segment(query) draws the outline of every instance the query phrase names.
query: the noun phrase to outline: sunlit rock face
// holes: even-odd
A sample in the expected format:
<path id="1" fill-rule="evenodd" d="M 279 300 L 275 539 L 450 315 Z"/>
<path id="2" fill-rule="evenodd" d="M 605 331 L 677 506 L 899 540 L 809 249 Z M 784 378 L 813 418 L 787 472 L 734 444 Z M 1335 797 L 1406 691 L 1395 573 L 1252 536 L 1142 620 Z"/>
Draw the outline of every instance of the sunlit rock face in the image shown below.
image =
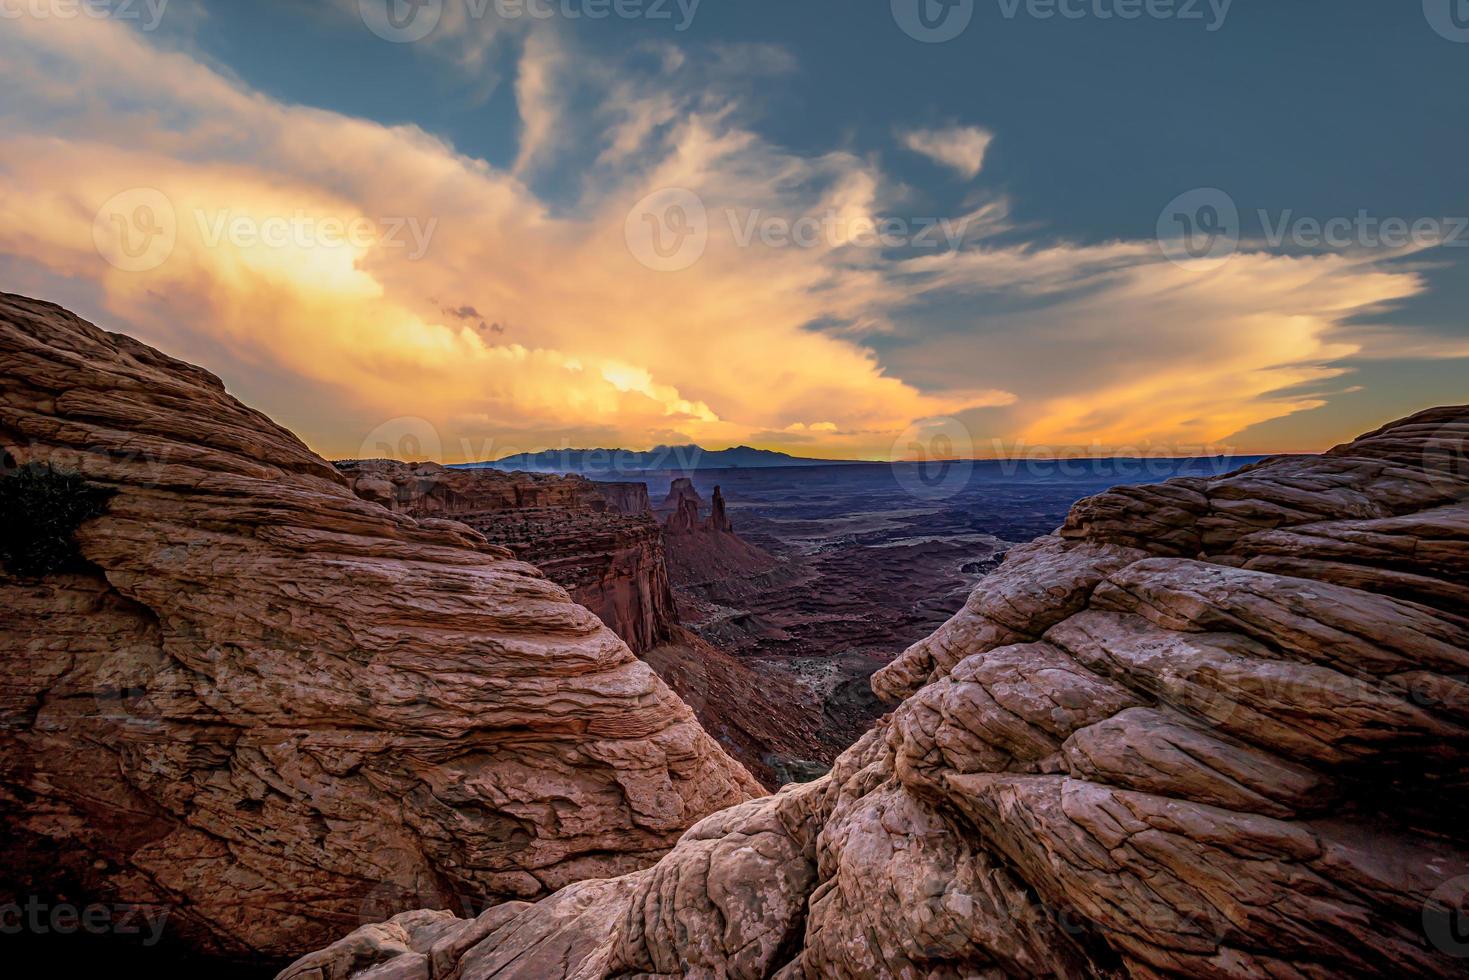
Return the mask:
<path id="1" fill-rule="evenodd" d="M 0 722 L 0 802 L 5 830 L 0 886 L 11 894 L 146 904 L 169 910 L 166 936 L 201 953 L 256 957 L 297 955 L 398 911 L 434 905 L 472 913 L 506 899 L 534 899 L 583 878 L 621 874 L 649 865 L 700 817 L 760 793 L 756 783 L 704 733 L 689 710 L 613 632 L 535 569 L 457 521 L 402 516 L 352 493 L 344 476 L 283 429 L 229 396 L 215 377 L 125 337 L 104 332 L 49 304 L 0 293 L 0 438 L 8 464 L 46 463 L 114 490 L 104 515 L 82 524 L 74 536 L 85 564 L 78 570 L 28 579 L 0 573 Z"/>
<path id="2" fill-rule="evenodd" d="M 569 591 L 573 599 L 595 613 L 638 654 L 675 638 L 678 616 L 659 526 L 648 511 L 646 484 L 598 484 L 583 477 L 501 472 L 493 469 L 453 469 L 434 464 L 368 460 L 337 463 L 357 494 L 411 516 L 452 518 L 467 525 L 536 567 Z"/>
<path id="3" fill-rule="evenodd" d="M 579 883 L 535 904 L 508 903 L 471 919 L 431 908 L 368 927 L 284 971 L 286 980 L 671 976 L 708 977 L 1141 977 L 1293 978 L 1463 976 L 1468 951 L 1460 908 L 1469 890 L 1469 681 L 1469 407 L 1426 411 L 1317 458 L 1280 457 L 1228 476 L 1112 491 L 1078 504 L 1059 533 L 1013 551 L 954 618 L 875 677 L 874 688 L 901 705 L 840 758 L 829 777 L 705 818 L 656 866 L 615 879 Z"/>

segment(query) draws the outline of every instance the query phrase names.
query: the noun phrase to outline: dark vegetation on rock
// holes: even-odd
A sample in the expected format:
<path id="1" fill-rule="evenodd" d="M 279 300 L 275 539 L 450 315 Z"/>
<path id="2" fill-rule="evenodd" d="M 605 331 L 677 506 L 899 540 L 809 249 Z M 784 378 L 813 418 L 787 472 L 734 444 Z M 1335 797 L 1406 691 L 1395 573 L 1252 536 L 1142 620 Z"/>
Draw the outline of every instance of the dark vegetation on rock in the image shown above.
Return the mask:
<path id="1" fill-rule="evenodd" d="M 73 537 L 81 524 L 103 513 L 113 491 L 89 483 L 79 474 L 59 471 L 46 464 L 28 463 L 0 476 L 0 560 L 11 575 L 34 577 L 82 570 L 86 565 Z"/>

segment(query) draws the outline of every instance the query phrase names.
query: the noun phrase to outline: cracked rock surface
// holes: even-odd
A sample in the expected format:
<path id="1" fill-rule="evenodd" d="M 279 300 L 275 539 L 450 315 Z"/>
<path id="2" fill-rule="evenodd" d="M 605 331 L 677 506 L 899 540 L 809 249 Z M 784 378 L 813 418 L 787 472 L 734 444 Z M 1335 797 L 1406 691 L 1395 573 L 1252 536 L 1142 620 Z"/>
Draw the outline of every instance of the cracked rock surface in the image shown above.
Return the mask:
<path id="1" fill-rule="evenodd" d="M 473 919 L 425 909 L 365 928 L 286 969 L 281 980 L 687 977 L 867 978 L 1130 977 L 1308 978 L 1465 976 L 1468 961 L 1458 910 L 1469 888 L 1469 601 L 1469 406 L 1425 411 L 1318 457 L 1277 457 L 1228 476 L 1114 490 L 1078 504 L 1059 532 L 1012 552 L 953 619 L 874 677 L 874 689 L 899 707 L 840 758 L 829 777 L 704 818 L 655 866 L 617 879 L 584 881 L 538 902 L 503 904 Z"/>
<path id="2" fill-rule="evenodd" d="M 646 868 L 698 819 L 763 791 L 701 728 L 688 708 L 601 622 L 538 572 L 460 523 L 400 516 L 353 494 L 345 478 L 286 431 L 229 396 L 216 377 L 125 337 L 103 332 L 53 305 L 0 293 L 0 442 L 13 463 L 45 462 L 116 490 L 104 515 L 80 526 L 75 536 L 87 570 L 36 579 L 0 575 L 0 814 L 0 890 L 23 897 L 65 887 L 68 897 L 167 906 L 169 935 L 200 952 L 247 958 L 296 956 L 389 915 L 427 905 L 475 911 L 506 900 L 540 898 L 576 881 Z"/>

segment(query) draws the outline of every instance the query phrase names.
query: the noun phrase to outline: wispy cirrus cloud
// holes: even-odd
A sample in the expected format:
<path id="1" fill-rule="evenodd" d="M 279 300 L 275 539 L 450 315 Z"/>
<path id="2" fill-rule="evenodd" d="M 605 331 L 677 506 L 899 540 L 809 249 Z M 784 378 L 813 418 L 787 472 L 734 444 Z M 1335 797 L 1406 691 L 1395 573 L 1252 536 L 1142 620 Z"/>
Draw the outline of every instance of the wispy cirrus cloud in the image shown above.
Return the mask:
<path id="1" fill-rule="evenodd" d="M 902 144 L 909 149 L 953 170 L 962 177 L 972 180 L 981 172 L 988 149 L 993 139 L 993 134 L 976 126 L 954 126 L 948 128 L 911 130 L 901 134 Z"/>

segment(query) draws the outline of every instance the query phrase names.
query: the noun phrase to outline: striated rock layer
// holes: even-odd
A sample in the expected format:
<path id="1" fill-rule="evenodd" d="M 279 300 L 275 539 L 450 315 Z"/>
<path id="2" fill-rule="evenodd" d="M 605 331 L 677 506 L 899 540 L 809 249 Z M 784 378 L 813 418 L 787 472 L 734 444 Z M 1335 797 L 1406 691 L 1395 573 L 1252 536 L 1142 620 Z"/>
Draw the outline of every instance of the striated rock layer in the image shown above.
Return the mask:
<path id="1" fill-rule="evenodd" d="M 647 484 L 591 482 L 583 477 L 504 472 L 490 469 L 452 469 L 433 464 L 369 460 L 336 463 L 359 495 L 414 517 L 453 517 L 533 564 L 611 627 L 695 712 L 702 726 L 761 783 L 778 787 L 780 759 L 809 757 L 819 745 L 810 697 L 792 678 L 730 657 L 681 626 L 665 551 L 677 552 L 679 572 L 686 571 L 690 553 L 725 569 L 728 555 L 743 556 L 750 548 L 732 535 L 695 530 L 665 544 L 662 530 L 649 511 Z"/>
<path id="2" fill-rule="evenodd" d="M 531 563 L 570 592 L 573 599 L 593 611 L 638 654 L 675 638 L 678 616 L 658 524 L 640 503 L 633 486 L 641 487 L 641 502 L 647 504 L 646 485 L 596 484 L 582 477 L 503 472 L 489 469 L 451 469 L 435 464 L 369 460 L 337 463 L 358 495 L 417 518 L 450 518 L 468 525 L 492 543 L 506 547 L 518 558 Z"/>
<path id="3" fill-rule="evenodd" d="M 1469 503 L 1469 407 L 1429 410 L 1319 457 L 1276 458 L 1231 475 L 1111 491 L 1077 505 L 1061 532 L 1014 550 L 953 619 L 874 678 L 876 689 L 902 706 L 840 758 L 829 777 L 707 817 L 655 866 L 620 878 L 578 883 L 537 904 L 507 903 L 471 920 L 428 909 L 368 927 L 285 971 L 288 980 L 659 976 L 736 977 L 1133 977 L 1312 978 L 1464 975 L 1461 905 L 1469 888 L 1469 776 Z"/>
<path id="4" fill-rule="evenodd" d="M 594 481 L 593 484 L 597 491 L 606 501 L 609 508 L 616 513 L 633 516 L 651 513 L 651 504 L 647 484 L 643 482 L 620 482 Z"/>
<path id="5" fill-rule="evenodd" d="M 461 523 L 403 517 L 353 495 L 345 478 L 286 431 L 230 397 L 216 377 L 122 336 L 105 333 L 49 304 L 0 293 L 0 440 L 9 462 L 48 462 L 116 490 L 104 515 L 82 525 L 75 538 L 91 571 L 26 580 L 0 574 L 0 719 L 6 730 L 0 749 L 0 892 L 166 906 L 168 936 L 203 953 L 258 957 L 297 955 L 398 910 L 430 905 L 473 911 L 500 900 L 537 898 L 587 876 L 620 874 L 647 865 L 699 817 L 759 793 L 758 785 L 699 726 L 690 711 L 615 635 L 557 585 Z"/>

